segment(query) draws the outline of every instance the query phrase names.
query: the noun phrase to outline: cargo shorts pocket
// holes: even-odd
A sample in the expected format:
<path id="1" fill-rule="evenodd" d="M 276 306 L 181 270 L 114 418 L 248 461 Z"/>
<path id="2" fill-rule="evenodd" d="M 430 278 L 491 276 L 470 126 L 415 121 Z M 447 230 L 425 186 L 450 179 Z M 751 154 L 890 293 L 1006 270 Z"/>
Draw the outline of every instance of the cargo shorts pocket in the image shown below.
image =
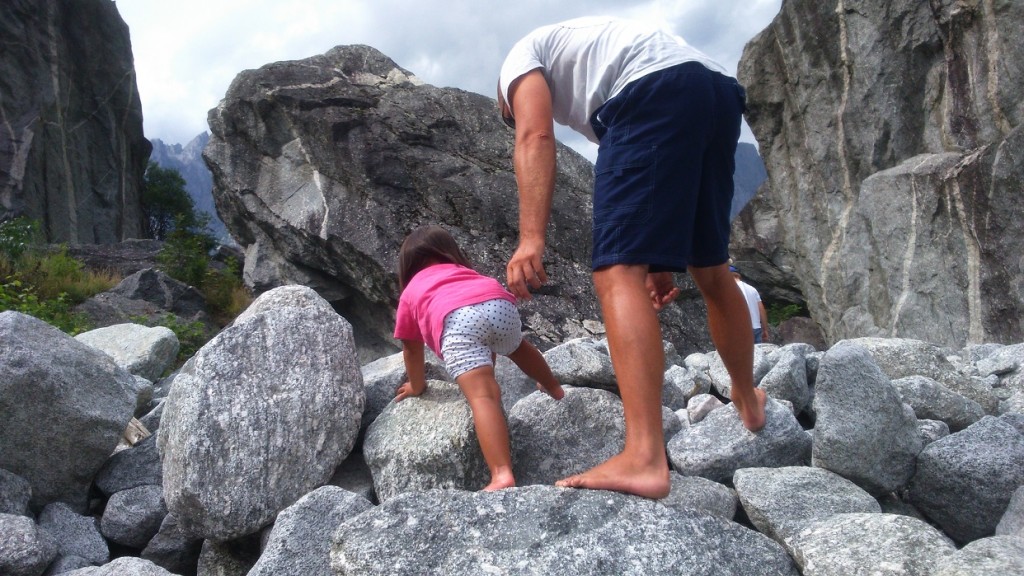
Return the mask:
<path id="1" fill-rule="evenodd" d="M 655 163 L 655 155 L 656 147 L 651 145 L 621 145 L 605 147 L 600 150 L 595 167 L 594 202 L 594 228 L 649 221 L 654 207 Z"/>

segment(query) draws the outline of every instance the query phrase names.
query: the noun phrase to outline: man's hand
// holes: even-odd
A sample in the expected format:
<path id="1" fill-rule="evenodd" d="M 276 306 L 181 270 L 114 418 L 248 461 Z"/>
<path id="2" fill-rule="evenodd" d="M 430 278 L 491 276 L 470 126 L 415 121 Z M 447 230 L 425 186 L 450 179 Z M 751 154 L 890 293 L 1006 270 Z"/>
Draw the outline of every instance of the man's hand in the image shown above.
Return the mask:
<path id="1" fill-rule="evenodd" d="M 420 396 L 425 390 L 426 386 L 414 387 L 410 381 L 406 381 L 396 391 L 395 401 L 397 402 L 411 396 Z"/>
<path id="2" fill-rule="evenodd" d="M 654 309 L 659 311 L 666 305 L 672 302 L 681 292 L 679 288 L 674 285 L 674 281 L 671 272 L 658 272 L 654 273 L 648 273 L 646 280 L 646 287 L 651 298 Z"/>
<path id="3" fill-rule="evenodd" d="M 528 288 L 537 289 L 548 280 L 546 273 L 543 268 L 542 257 L 544 250 L 544 242 L 535 242 L 521 241 L 517 249 L 510 259 L 507 266 L 507 283 L 510 291 L 518 298 L 528 300 L 532 298 Z"/>

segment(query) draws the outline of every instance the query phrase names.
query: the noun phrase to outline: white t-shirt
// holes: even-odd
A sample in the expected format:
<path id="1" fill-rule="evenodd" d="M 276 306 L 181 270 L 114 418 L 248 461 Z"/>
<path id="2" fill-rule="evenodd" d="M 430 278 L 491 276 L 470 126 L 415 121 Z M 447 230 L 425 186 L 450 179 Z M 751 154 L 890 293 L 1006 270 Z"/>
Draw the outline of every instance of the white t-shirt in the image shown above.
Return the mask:
<path id="1" fill-rule="evenodd" d="M 743 281 L 737 280 L 737 284 L 740 288 L 746 301 L 751 319 L 753 329 L 757 329 L 761 328 L 760 308 L 758 304 L 762 301 L 756 289 Z"/>
<path id="2" fill-rule="evenodd" d="M 593 142 L 598 142 L 589 122 L 594 112 L 631 82 L 652 72 L 690 61 L 696 61 L 715 71 L 728 74 L 722 66 L 688 44 L 681 38 L 652 24 L 609 17 L 584 17 L 538 28 L 515 44 L 504 61 L 499 78 L 499 86 L 505 101 L 510 102 L 508 91 L 510 84 L 519 77 L 535 69 L 542 69 L 552 95 L 553 117 L 556 122 L 573 128 Z"/>

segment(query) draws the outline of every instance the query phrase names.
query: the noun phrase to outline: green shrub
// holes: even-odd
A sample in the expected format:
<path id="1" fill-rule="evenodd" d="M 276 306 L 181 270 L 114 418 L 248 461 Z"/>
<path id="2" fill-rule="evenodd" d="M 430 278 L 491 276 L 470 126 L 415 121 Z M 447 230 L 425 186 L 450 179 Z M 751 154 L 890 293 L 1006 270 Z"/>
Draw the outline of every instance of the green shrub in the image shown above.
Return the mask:
<path id="1" fill-rule="evenodd" d="M 15 263 L 33 246 L 39 244 L 39 222 L 22 216 L 0 223 L 0 259 L 5 259 L 11 263 Z"/>
<path id="2" fill-rule="evenodd" d="M 207 332 L 206 326 L 201 321 L 186 322 L 181 320 L 173 314 L 167 314 L 161 318 L 154 321 L 144 316 L 133 316 L 129 320 L 134 323 L 151 327 L 156 326 L 162 326 L 168 328 L 176 335 L 180 346 L 177 358 L 179 366 L 193 356 L 211 337 Z"/>
<path id="3" fill-rule="evenodd" d="M 86 315 L 72 312 L 72 305 L 66 294 L 62 293 L 53 298 L 42 300 L 37 295 L 33 286 L 29 285 L 14 277 L 9 277 L 0 284 L 0 312 L 10 310 L 33 316 L 48 323 L 73 336 L 91 329 L 91 325 Z"/>
<path id="4" fill-rule="evenodd" d="M 210 313 L 219 324 L 225 325 L 240 313 L 251 303 L 252 299 L 242 280 L 239 263 L 235 258 L 229 258 L 224 270 L 209 269 L 204 279 L 201 289 L 205 297 Z"/>
<path id="5" fill-rule="evenodd" d="M 805 311 L 800 305 L 794 304 L 779 304 L 773 303 L 768 306 L 766 310 L 768 318 L 769 324 L 775 326 L 790 318 L 805 315 Z"/>
<path id="6" fill-rule="evenodd" d="M 209 252 L 216 244 L 216 240 L 207 229 L 209 216 L 204 214 L 194 220 L 193 224 L 188 224 L 191 219 L 183 216 L 178 218 L 174 230 L 170 232 L 157 258 L 162 270 L 171 277 L 190 285 L 201 288 L 210 264 Z"/>

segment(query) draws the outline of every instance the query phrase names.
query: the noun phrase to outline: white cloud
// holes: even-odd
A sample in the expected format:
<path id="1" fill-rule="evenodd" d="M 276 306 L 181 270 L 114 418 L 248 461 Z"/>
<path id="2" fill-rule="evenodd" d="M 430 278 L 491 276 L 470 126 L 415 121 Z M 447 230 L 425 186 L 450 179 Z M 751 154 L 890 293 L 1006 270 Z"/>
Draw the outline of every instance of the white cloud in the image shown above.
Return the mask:
<path id="1" fill-rule="evenodd" d="M 520 36 L 540 25 L 587 14 L 608 14 L 652 19 L 663 23 L 733 71 L 745 43 L 768 24 L 780 7 L 782 0 L 566 0 L 556 3 L 545 0 L 523 0 L 513 3 L 485 3 L 478 0 L 307 0 L 301 3 L 275 0 L 178 0 L 169 3 L 146 0 L 119 0 L 116 5 L 130 30 L 147 137 L 184 144 L 206 129 L 207 112 L 217 105 L 238 72 L 278 61 L 300 59 L 325 52 L 338 44 L 368 44 L 429 83 L 474 91 L 493 98 L 498 68 L 506 52 Z M 565 136 L 565 141 L 592 159 L 594 152 L 582 140 Z"/>

